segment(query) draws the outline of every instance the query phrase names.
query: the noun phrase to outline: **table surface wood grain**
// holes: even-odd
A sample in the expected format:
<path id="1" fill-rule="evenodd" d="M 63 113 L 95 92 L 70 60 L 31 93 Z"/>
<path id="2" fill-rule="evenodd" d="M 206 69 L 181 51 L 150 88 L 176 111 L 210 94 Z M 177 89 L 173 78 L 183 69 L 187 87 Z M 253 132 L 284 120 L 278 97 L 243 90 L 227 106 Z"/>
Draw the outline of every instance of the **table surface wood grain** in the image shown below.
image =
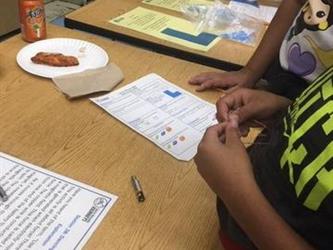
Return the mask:
<path id="1" fill-rule="evenodd" d="M 20 69 L 16 62 L 16 53 L 27 44 L 18 35 L 0 43 L 0 151 L 55 172 L 85 183 L 119 196 L 118 200 L 87 243 L 84 249 L 217 249 L 218 241 L 218 224 L 215 208 L 215 196 L 198 174 L 193 161 L 183 162 L 177 160 L 108 114 L 85 98 L 70 101 L 56 89 L 51 80 L 31 75 Z M 149 73 L 153 72 L 208 101 L 214 103 L 221 93 L 213 91 L 198 93 L 187 82 L 192 75 L 214 69 L 123 44 L 89 34 L 53 26 L 48 26 L 48 38 L 59 37 L 77 38 L 95 43 L 106 50 L 112 62 L 116 63 L 123 70 L 125 77 L 119 88 Z M 146 195 L 146 201 L 138 204 L 130 182 L 130 175 L 137 175 L 140 179 Z"/>

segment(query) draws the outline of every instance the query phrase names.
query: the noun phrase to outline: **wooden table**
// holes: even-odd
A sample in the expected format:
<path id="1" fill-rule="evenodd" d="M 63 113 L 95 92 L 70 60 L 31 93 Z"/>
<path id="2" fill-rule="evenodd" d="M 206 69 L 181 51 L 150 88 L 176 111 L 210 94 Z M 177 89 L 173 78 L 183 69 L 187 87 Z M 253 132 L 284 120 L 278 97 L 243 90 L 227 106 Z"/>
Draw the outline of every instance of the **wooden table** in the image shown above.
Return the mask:
<path id="1" fill-rule="evenodd" d="M 135 31 L 128 29 L 109 23 L 108 21 L 129 11 L 138 6 L 162 12 L 168 14 L 181 17 L 183 15 L 174 11 L 145 4 L 141 4 L 142 0 L 95 0 L 95 1 L 77 10 L 66 16 L 65 21 L 65 26 L 71 28 L 77 29 L 93 33 L 114 39 L 124 41 L 131 44 L 159 52 L 165 54 L 170 55 L 190 61 L 226 70 L 234 70 L 239 69 L 241 65 L 245 65 L 255 50 L 255 47 L 244 45 L 239 43 L 226 40 L 222 40 L 207 52 L 203 52 L 188 48 Z"/>
<path id="2" fill-rule="evenodd" d="M 50 80 L 31 75 L 20 69 L 15 60 L 17 52 L 26 45 L 18 35 L 0 44 L 0 151 L 114 194 L 118 195 L 119 199 L 88 242 L 84 249 L 217 249 L 218 239 L 218 223 L 215 210 L 215 196 L 197 173 L 194 162 L 180 162 L 156 146 L 109 115 L 86 98 L 72 101 L 67 100 L 62 93 L 58 92 Z M 48 26 L 48 37 L 65 37 L 76 38 L 96 43 L 107 51 L 112 61 L 122 68 L 126 79 L 119 86 L 123 86 L 144 75 L 154 72 L 188 90 L 196 94 L 193 87 L 187 84 L 188 78 L 194 74 L 213 69 L 115 42 L 92 35 L 54 26 Z M 146 195 L 146 201 L 138 204 L 130 182 L 130 175 L 139 175 Z M 213 91 L 200 93 L 200 97 L 213 102 L 220 94 Z"/>

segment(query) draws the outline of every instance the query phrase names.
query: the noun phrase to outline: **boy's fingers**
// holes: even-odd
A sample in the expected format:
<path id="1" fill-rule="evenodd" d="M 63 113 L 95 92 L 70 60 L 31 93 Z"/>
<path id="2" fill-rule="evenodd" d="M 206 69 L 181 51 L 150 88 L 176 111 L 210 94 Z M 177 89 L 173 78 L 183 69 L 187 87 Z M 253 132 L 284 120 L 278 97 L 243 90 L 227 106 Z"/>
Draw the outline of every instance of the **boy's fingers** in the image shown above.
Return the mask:
<path id="1" fill-rule="evenodd" d="M 238 129 L 230 125 L 228 125 L 225 130 L 225 143 L 227 146 L 230 145 L 238 145 L 238 144 L 242 145 L 242 142 L 241 142 Z"/>
<path id="2" fill-rule="evenodd" d="M 228 104 L 222 101 L 220 102 L 218 101 L 216 105 L 217 111 L 216 117 L 219 122 L 228 121 L 229 119 L 229 110 L 230 110 L 228 105 L 226 105 Z"/>
<path id="3" fill-rule="evenodd" d="M 238 125 L 238 119 L 237 115 L 230 115 L 230 120 L 226 126 L 225 131 L 225 144 L 228 145 L 242 144 L 240 137 Z"/>
<path id="4" fill-rule="evenodd" d="M 242 103 L 242 98 L 239 92 L 238 94 L 237 91 L 229 94 L 224 94 L 226 95 L 222 96 L 221 97 L 218 101 L 218 103 L 225 103 L 229 108 L 230 109 L 235 109 L 239 107 Z"/>
<path id="5" fill-rule="evenodd" d="M 226 124 L 221 123 L 223 124 L 217 124 L 212 126 L 207 129 L 203 137 L 202 141 L 211 140 L 219 140 L 220 135 L 223 133 L 226 125 Z"/>
<path id="6" fill-rule="evenodd" d="M 245 104 L 245 105 L 239 108 L 234 112 L 238 115 L 238 119 L 239 123 L 242 123 L 247 121 L 251 119 L 253 115 L 254 107 L 251 107 L 254 105 L 249 104 Z"/>
<path id="7" fill-rule="evenodd" d="M 229 112 L 234 110 L 240 107 L 241 105 L 241 99 L 238 95 L 237 93 L 233 94 L 227 94 L 223 96 L 220 97 L 216 104 L 217 112 L 217 119 L 220 121 L 227 121 L 229 120 L 228 115 L 229 117 Z"/>
<path id="8" fill-rule="evenodd" d="M 203 82 L 212 78 L 216 73 L 214 72 L 204 72 L 206 73 L 202 73 L 195 76 L 189 79 L 189 83 L 192 84 L 199 84 Z"/>
<path id="9" fill-rule="evenodd" d="M 198 91 L 202 91 L 208 89 L 216 88 L 220 86 L 221 84 L 221 80 L 219 79 L 209 79 L 204 81 L 203 81 L 196 90 Z"/>
<path id="10" fill-rule="evenodd" d="M 196 89 L 196 91 L 200 91 L 198 92 L 203 91 L 209 88 L 206 84 L 205 82 L 203 83 L 202 83 L 199 85 L 198 86 Z"/>

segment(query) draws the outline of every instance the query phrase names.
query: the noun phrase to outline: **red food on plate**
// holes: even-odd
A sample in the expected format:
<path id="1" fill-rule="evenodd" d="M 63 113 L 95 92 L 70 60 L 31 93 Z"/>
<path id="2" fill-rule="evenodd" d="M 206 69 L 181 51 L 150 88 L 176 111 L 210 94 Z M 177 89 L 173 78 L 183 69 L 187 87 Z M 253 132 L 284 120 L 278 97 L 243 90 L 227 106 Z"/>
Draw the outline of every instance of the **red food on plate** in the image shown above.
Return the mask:
<path id="1" fill-rule="evenodd" d="M 79 62 L 77 58 L 73 56 L 67 56 L 60 53 L 52 53 L 42 52 L 38 52 L 35 56 L 31 58 L 31 60 L 33 63 L 46 65 L 58 67 L 66 67 L 75 66 L 79 65 Z"/>

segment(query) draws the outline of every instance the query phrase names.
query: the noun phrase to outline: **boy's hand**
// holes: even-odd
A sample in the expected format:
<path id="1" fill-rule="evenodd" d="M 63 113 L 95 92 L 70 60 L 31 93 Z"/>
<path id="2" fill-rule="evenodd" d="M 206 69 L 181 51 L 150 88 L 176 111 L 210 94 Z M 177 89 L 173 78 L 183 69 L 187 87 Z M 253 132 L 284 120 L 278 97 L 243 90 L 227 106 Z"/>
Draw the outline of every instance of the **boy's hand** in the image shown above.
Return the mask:
<path id="1" fill-rule="evenodd" d="M 218 88 L 228 89 L 236 86 L 243 87 L 253 87 L 255 82 L 253 74 L 249 69 L 243 68 L 239 71 L 223 72 L 210 72 L 202 73 L 193 77 L 188 82 L 193 85 L 198 85 L 197 91 L 203 91 L 207 89 Z"/>
<path id="2" fill-rule="evenodd" d="M 255 90 L 244 88 L 239 88 L 234 91 L 227 94 L 219 99 L 216 104 L 217 110 L 217 119 L 221 122 L 229 120 L 229 115 L 233 113 L 239 116 L 239 125 L 252 119 L 264 120 L 269 118 L 277 112 L 286 108 L 291 104 L 290 100 L 284 97 L 270 93 L 265 91 Z"/>
<path id="3" fill-rule="evenodd" d="M 213 191 L 221 198 L 228 209 L 230 213 L 240 226 L 259 249 L 314 249 L 302 238 L 282 219 L 263 194 L 256 183 L 249 158 L 246 151 L 239 138 L 236 119 L 234 119 L 235 115 L 230 115 L 228 122 L 210 127 L 206 132 L 198 148 L 198 152 L 194 159 L 199 172 Z M 224 132 L 225 136 L 225 143 L 222 143 L 219 139 Z"/>
<path id="4" fill-rule="evenodd" d="M 246 150 L 239 137 L 239 132 L 237 124 L 237 116 L 231 114 L 230 121 L 225 123 L 216 125 L 208 128 L 199 145 L 197 154 L 194 159 L 199 172 L 213 191 L 223 196 L 224 192 L 229 192 L 240 180 L 245 181 L 253 178 L 252 167 Z M 225 138 L 225 142 L 221 142 L 220 138 L 223 134 Z"/>

